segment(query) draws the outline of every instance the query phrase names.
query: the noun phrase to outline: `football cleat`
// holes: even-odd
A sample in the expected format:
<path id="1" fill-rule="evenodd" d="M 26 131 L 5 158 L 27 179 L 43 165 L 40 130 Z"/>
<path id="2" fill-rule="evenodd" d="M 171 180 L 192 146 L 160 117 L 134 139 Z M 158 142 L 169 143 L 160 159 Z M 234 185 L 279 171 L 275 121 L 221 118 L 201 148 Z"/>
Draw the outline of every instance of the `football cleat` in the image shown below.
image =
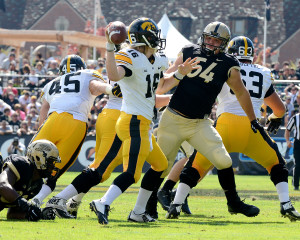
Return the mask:
<path id="1" fill-rule="evenodd" d="M 254 217 L 258 215 L 260 211 L 260 209 L 255 206 L 244 203 L 244 199 L 243 201 L 238 198 L 238 200 L 236 201 L 230 202 L 232 203 L 227 203 L 228 207 L 228 210 L 230 214 L 236 214 L 240 213 L 248 217 Z"/>
<path id="2" fill-rule="evenodd" d="M 186 214 L 189 215 L 191 215 L 192 214 L 189 208 L 188 204 L 188 200 L 189 194 L 188 194 L 185 200 L 182 205 L 181 211 Z M 176 193 L 176 189 L 174 189 L 171 194 L 171 200 L 173 201 L 175 197 Z"/>
<path id="3" fill-rule="evenodd" d="M 158 219 L 157 204 L 157 196 L 156 191 L 153 195 L 152 193 L 147 203 L 146 208 L 146 213 L 148 213 L 152 218 L 157 219 Z"/>
<path id="4" fill-rule="evenodd" d="M 68 200 L 66 204 L 67 209 L 68 213 L 75 217 L 76 219 L 77 217 L 77 215 L 79 207 L 81 203 L 81 201 L 78 201 L 80 202 L 73 200 L 72 198 Z"/>
<path id="5" fill-rule="evenodd" d="M 137 214 L 133 211 L 131 211 L 128 217 L 128 221 L 135 222 L 139 222 L 143 223 L 144 221 L 144 223 L 149 222 L 155 222 L 156 220 L 149 215 L 149 214 L 145 212 L 141 214 Z"/>
<path id="6" fill-rule="evenodd" d="M 180 214 L 182 205 L 180 204 L 173 204 L 173 202 L 170 206 L 170 207 L 166 215 L 166 218 L 169 219 L 177 219 Z"/>
<path id="7" fill-rule="evenodd" d="M 283 217 L 287 217 L 292 221 L 300 220 L 300 216 L 299 212 L 295 209 L 290 201 L 282 203 L 280 203 L 281 209 L 280 211 Z"/>
<path id="8" fill-rule="evenodd" d="M 34 198 L 29 201 L 34 205 L 38 207 L 39 207 L 45 202 L 40 202 L 40 200 L 36 198 Z"/>
<path id="9" fill-rule="evenodd" d="M 108 224 L 108 217 L 110 209 L 110 207 L 109 205 L 105 205 L 98 201 L 93 200 L 90 204 L 90 209 L 95 212 L 96 216 L 97 214 L 98 221 L 99 223 L 104 225 Z"/>
<path id="10" fill-rule="evenodd" d="M 157 197 L 159 202 L 164 210 L 167 211 L 169 210 L 171 203 L 171 191 L 167 191 L 163 189 L 160 189 L 157 194 Z"/>
<path id="11" fill-rule="evenodd" d="M 52 197 L 46 204 L 46 206 L 44 209 L 44 211 L 46 211 L 50 209 L 55 213 L 55 215 L 59 217 L 60 218 L 74 219 L 74 216 L 70 215 L 67 210 L 66 201 L 65 199 L 60 198 L 56 197 Z"/>

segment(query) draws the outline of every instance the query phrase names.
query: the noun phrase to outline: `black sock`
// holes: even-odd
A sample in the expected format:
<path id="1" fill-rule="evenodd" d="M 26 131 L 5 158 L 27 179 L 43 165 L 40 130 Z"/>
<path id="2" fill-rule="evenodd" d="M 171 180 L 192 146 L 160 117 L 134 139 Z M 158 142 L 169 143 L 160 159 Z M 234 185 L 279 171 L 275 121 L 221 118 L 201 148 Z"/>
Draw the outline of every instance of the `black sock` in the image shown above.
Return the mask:
<path id="1" fill-rule="evenodd" d="M 218 176 L 220 184 L 225 193 L 225 195 L 227 199 L 228 202 L 232 202 L 237 200 L 238 198 L 239 200 L 236 189 L 234 174 L 233 169 L 234 168 L 230 167 L 229 168 L 218 170 Z"/>
<path id="2" fill-rule="evenodd" d="M 165 183 L 162 188 L 162 190 L 168 191 L 172 191 L 172 190 L 176 184 L 177 183 L 171 180 L 169 178 Z"/>

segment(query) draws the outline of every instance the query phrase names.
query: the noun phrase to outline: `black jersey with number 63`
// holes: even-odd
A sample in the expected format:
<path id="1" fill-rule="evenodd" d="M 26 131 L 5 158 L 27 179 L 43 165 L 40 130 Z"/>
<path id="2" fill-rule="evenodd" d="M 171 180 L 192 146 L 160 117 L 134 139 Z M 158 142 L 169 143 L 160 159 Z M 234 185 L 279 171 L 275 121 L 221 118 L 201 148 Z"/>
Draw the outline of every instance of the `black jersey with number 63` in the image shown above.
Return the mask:
<path id="1" fill-rule="evenodd" d="M 209 114 L 214 103 L 223 85 L 227 81 L 231 69 L 233 68 L 240 69 L 238 60 L 233 56 L 224 53 L 208 56 L 202 51 L 200 46 L 195 44 L 188 45 L 182 49 L 183 57 L 183 62 L 188 58 L 193 58 L 197 57 L 197 61 L 201 61 L 198 64 L 200 68 L 191 72 L 191 73 L 185 76 L 179 83 L 169 104 L 171 108 L 179 112 L 188 118 L 199 119 L 203 118 L 204 115 Z"/>

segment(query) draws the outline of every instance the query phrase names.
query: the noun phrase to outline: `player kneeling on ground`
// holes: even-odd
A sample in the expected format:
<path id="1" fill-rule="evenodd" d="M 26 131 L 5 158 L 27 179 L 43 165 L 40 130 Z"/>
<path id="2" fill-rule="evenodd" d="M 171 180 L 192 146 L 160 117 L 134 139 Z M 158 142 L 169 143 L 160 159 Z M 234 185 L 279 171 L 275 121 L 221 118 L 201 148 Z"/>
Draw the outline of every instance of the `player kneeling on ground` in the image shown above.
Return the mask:
<path id="1" fill-rule="evenodd" d="M 42 213 L 41 209 L 33 202 L 27 201 L 39 192 L 43 183 L 43 178 L 51 178 L 53 177 L 52 173 L 57 170 L 54 164 L 60 162 L 59 152 L 56 146 L 51 142 L 47 140 L 37 140 L 29 145 L 28 147 L 26 156 L 21 156 L 13 154 L 6 158 L 1 169 L 0 178 L 0 211 L 8 207 L 7 215 L 7 219 L 26 219 L 30 221 L 37 221 L 41 219 L 54 219 L 55 215 L 50 212 Z"/>

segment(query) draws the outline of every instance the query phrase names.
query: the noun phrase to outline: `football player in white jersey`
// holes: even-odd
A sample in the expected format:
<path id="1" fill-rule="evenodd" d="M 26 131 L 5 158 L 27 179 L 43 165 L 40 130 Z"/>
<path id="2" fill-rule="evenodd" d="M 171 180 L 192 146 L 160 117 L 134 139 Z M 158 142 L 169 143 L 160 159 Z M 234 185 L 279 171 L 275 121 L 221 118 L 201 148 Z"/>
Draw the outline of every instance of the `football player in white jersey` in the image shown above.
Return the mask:
<path id="1" fill-rule="evenodd" d="M 242 153 L 253 159 L 264 167 L 270 175 L 271 180 L 275 186 L 278 194 L 281 209 L 281 213 L 284 217 L 288 217 L 291 221 L 300 220 L 300 214 L 295 210 L 290 201 L 288 187 L 288 169 L 286 168 L 285 161 L 281 155 L 276 144 L 265 131 L 261 131 L 257 134 L 253 133 L 249 127 L 249 122 L 244 111 L 238 102 L 234 94 L 227 84 L 225 84 L 218 96 L 218 102 L 216 128 L 222 138 L 224 145 L 229 153 L 234 152 Z M 241 76 L 244 83 L 249 92 L 254 109 L 256 117 L 260 118 L 260 107 L 264 101 L 273 111 L 268 119 L 269 125 L 267 130 L 276 134 L 282 119 L 285 113 L 285 108 L 283 103 L 276 92 L 272 84 L 273 79 L 271 71 L 267 68 L 256 64 L 252 64 L 254 52 L 254 47 L 252 42 L 248 37 L 240 36 L 231 40 L 228 45 L 227 52 L 235 56 L 239 59 L 241 68 Z M 195 151 L 189 160 L 185 168 L 193 168 L 197 170 L 199 174 L 197 180 L 195 177 L 194 181 L 202 180 L 207 173 L 213 166 L 203 155 Z M 192 188 L 182 181 L 179 184 L 174 200 L 169 209 L 167 216 L 177 217 L 179 214 L 175 207 L 181 206 L 187 195 L 183 194 L 186 190 Z"/>
<path id="2" fill-rule="evenodd" d="M 61 158 L 61 162 L 55 166 L 59 169 L 54 178 L 49 178 L 40 191 L 32 200 L 38 205 L 41 205 L 43 201 L 55 188 L 57 179 L 73 164 L 77 157 L 86 136 L 87 128 L 88 115 L 93 104 L 95 97 L 103 93 L 112 94 L 112 86 L 105 83 L 101 75 L 96 71 L 86 69 L 86 64 L 80 56 L 74 55 L 68 55 L 62 61 L 60 65 L 60 70 L 61 76 L 48 83 L 44 88 L 41 95 L 42 105 L 40 115 L 40 127 L 36 135 L 32 138 L 31 142 L 41 139 L 46 139 L 54 143 L 57 147 L 60 153 Z"/>
<path id="3" fill-rule="evenodd" d="M 172 73 L 164 79 L 163 72 L 168 66 L 168 61 L 166 57 L 157 51 L 164 48 L 165 40 L 160 38 L 160 31 L 154 21 L 148 18 L 140 18 L 133 21 L 130 25 L 128 31 L 128 37 L 131 47 L 123 49 L 114 56 L 114 44 L 107 38 L 107 54 L 106 67 L 109 79 L 118 82 L 122 90 L 123 100 L 120 116 L 116 124 L 116 131 L 118 136 L 123 143 L 122 155 L 123 157 L 123 173 L 118 176 L 105 194 L 101 199 L 92 201 L 90 204 L 91 209 L 96 213 L 100 224 L 108 224 L 108 213 L 110 206 L 115 199 L 120 195 L 132 184 L 137 182 L 141 175 L 143 165 L 146 159 L 150 163 L 151 167 L 146 173 L 141 183 L 141 187 L 135 207 L 130 213 L 128 217 L 128 221 L 141 222 L 151 222 L 156 221 L 145 212 L 146 204 L 153 190 L 153 182 L 159 181 L 161 174 L 167 167 L 167 160 L 155 141 L 154 137 L 149 134 L 150 124 L 153 117 L 153 111 L 155 103 L 155 94 L 157 87 L 164 90 L 169 88 L 170 79 L 174 80 Z M 197 64 L 196 59 L 188 59 L 180 66 L 180 74 L 185 75 L 197 67 L 194 66 Z M 152 152 L 156 152 L 156 158 L 148 159 Z"/>

